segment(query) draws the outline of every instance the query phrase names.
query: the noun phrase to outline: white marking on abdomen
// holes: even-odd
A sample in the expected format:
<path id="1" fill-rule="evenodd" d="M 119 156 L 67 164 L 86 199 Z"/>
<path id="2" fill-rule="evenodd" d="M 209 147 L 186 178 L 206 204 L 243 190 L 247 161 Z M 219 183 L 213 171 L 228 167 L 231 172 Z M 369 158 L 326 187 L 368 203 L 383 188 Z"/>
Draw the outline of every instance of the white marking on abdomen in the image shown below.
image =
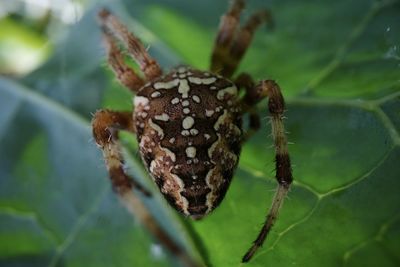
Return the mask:
<path id="1" fill-rule="evenodd" d="M 189 215 L 191 214 L 188 211 L 189 202 L 188 201 L 181 193 L 184 191 L 184 184 L 182 180 L 179 176 L 176 175 L 171 173 L 171 176 L 175 182 L 179 185 L 180 189 L 177 195 L 178 195 L 178 199 L 176 201 L 178 202 L 178 206 L 180 201 L 182 205 L 182 209 L 184 213 L 184 214 Z"/>
<path id="2" fill-rule="evenodd" d="M 156 115 L 153 117 L 157 120 L 164 121 L 168 121 L 169 119 L 169 118 L 168 114 L 164 113 L 160 115 Z"/>
<path id="3" fill-rule="evenodd" d="M 201 102 L 200 98 L 198 97 L 200 96 L 194 95 L 193 94 L 192 98 L 194 102 L 199 103 Z"/>
<path id="4" fill-rule="evenodd" d="M 215 77 L 206 78 L 190 77 L 189 78 L 188 77 L 189 81 L 190 82 L 196 84 L 203 84 L 208 85 L 213 83 L 217 80 L 216 79 Z"/>
<path id="5" fill-rule="evenodd" d="M 196 129 L 190 129 L 190 131 L 191 135 L 195 136 L 200 132 Z"/>
<path id="6" fill-rule="evenodd" d="M 172 105 L 173 103 L 174 105 L 179 103 L 179 98 L 176 97 L 172 99 L 171 101 Z"/>
<path id="7" fill-rule="evenodd" d="M 160 145 L 160 149 L 166 153 L 166 155 L 170 157 L 173 162 L 177 161 L 176 160 L 176 157 L 174 153 L 168 149 L 161 146 Z"/>
<path id="8" fill-rule="evenodd" d="M 214 125 L 214 129 L 217 130 L 219 129 L 220 125 L 224 123 L 226 118 L 228 114 L 228 113 L 225 109 L 224 112 L 221 116 L 220 115 L 217 121 Z"/>
<path id="9" fill-rule="evenodd" d="M 190 158 L 194 158 L 196 155 L 196 148 L 192 146 L 191 147 L 187 147 L 185 151 L 186 152 L 186 156 Z"/>
<path id="10" fill-rule="evenodd" d="M 187 130 L 183 130 L 181 133 L 181 135 L 185 136 L 189 136 L 190 134 L 191 133 Z"/>
<path id="11" fill-rule="evenodd" d="M 178 86 L 178 85 L 180 81 L 179 79 L 173 79 L 173 80 L 166 82 L 158 82 L 154 84 L 154 88 L 157 89 L 170 89 L 174 87 Z"/>
<path id="12" fill-rule="evenodd" d="M 217 137 L 218 137 L 216 141 L 212 144 L 208 150 L 208 155 L 212 163 L 213 162 L 215 162 L 212 160 L 212 156 L 214 152 L 214 151 L 216 148 L 220 143 L 221 137 L 219 133 L 217 133 Z"/>
<path id="13" fill-rule="evenodd" d="M 152 98 L 156 98 L 160 96 L 162 94 L 158 91 L 156 91 L 152 93 L 151 96 Z"/>
<path id="14" fill-rule="evenodd" d="M 214 169 L 209 170 L 205 178 L 207 186 L 212 190 L 207 194 L 206 199 L 206 205 L 208 208 L 206 212 L 207 213 L 209 213 L 212 209 L 212 203 L 214 202 L 215 198 L 215 193 L 218 188 L 219 185 L 215 185 L 211 183 L 211 177 L 215 175 L 214 171 L 215 171 L 217 167 L 212 168 Z M 220 177 L 216 178 L 218 179 L 222 178 Z"/>
<path id="15" fill-rule="evenodd" d="M 212 110 L 206 110 L 208 109 L 204 110 L 207 112 L 205 113 L 207 117 L 211 117 L 214 113 L 216 111 Z"/>
<path id="16" fill-rule="evenodd" d="M 237 94 L 237 87 L 233 85 L 233 86 L 228 87 L 224 89 L 218 91 L 217 95 L 217 99 L 222 100 L 224 99 L 225 94 L 230 94 L 228 95 L 236 96 Z"/>
<path id="17" fill-rule="evenodd" d="M 183 95 L 182 96 L 183 98 L 187 98 L 188 96 L 188 92 L 190 91 L 190 87 L 187 80 L 185 79 L 181 79 L 183 80 L 178 80 L 180 81 L 179 83 L 178 92 Z"/>
<path id="18" fill-rule="evenodd" d="M 154 173 L 156 166 L 157 165 L 155 160 L 152 160 L 150 164 L 150 168 L 149 169 L 150 173 Z"/>
<path id="19" fill-rule="evenodd" d="M 153 122 L 152 119 L 149 119 L 149 123 L 150 127 L 154 129 L 156 132 L 157 130 L 157 132 L 160 137 L 160 139 L 163 139 L 164 135 L 163 129 L 158 125 Z"/>
<path id="20" fill-rule="evenodd" d="M 136 107 L 140 105 L 147 106 L 149 103 L 149 99 L 145 97 L 141 96 L 138 96 L 134 97 L 134 106 Z"/>
<path id="21" fill-rule="evenodd" d="M 192 117 L 188 116 L 187 118 L 186 116 L 182 122 L 182 127 L 185 129 L 190 129 L 194 124 L 194 119 Z"/>

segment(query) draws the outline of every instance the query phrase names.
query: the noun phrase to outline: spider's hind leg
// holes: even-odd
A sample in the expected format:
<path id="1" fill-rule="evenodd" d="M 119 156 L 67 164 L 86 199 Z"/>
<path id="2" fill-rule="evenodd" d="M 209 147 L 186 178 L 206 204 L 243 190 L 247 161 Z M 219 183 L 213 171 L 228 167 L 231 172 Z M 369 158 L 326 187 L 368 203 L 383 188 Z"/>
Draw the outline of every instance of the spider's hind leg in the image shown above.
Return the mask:
<path id="1" fill-rule="evenodd" d="M 226 14 L 222 16 L 218 33 L 215 41 L 214 48 L 212 53 L 210 70 L 221 74 L 226 77 L 231 77 L 241 60 L 251 42 L 255 31 L 262 23 L 266 22 L 271 25 L 272 23 L 272 19 L 269 10 L 263 10 L 253 14 L 242 27 L 238 30 L 239 24 L 240 14 L 245 5 L 245 0 L 234 0 L 230 8 Z"/>
<path id="2" fill-rule="evenodd" d="M 268 25 L 272 25 L 272 17 L 269 10 L 261 10 L 250 17 L 245 24 L 238 32 L 230 48 L 229 53 L 228 59 L 225 64 L 224 71 L 225 75 L 229 77 L 234 73 L 248 48 L 253 38 L 255 32 L 260 25 L 266 22 Z"/>
<path id="3" fill-rule="evenodd" d="M 272 201 L 272 205 L 265 220 L 264 224 L 259 234 L 253 244 L 242 259 L 243 262 L 248 262 L 252 257 L 259 247 L 261 247 L 277 218 L 279 210 L 283 203 L 285 197 L 293 180 L 290 159 L 288 151 L 287 142 L 283 121 L 283 115 L 285 107 L 284 99 L 278 85 L 273 80 L 264 80 L 252 89 L 247 90 L 242 102 L 244 106 L 254 105 L 262 99 L 268 96 L 268 106 L 271 117 L 272 137 L 273 135 L 275 150 L 275 158 L 276 178 L 278 182 L 278 188 Z"/>
<path id="4" fill-rule="evenodd" d="M 245 4 L 244 0 L 234 0 L 228 11 L 222 16 L 218 32 L 216 37 L 211 59 L 211 63 L 210 70 L 214 72 L 218 72 L 225 76 L 224 74 L 225 62 L 229 56 L 229 50 L 236 33 L 239 24 L 240 14 L 243 9 Z"/>

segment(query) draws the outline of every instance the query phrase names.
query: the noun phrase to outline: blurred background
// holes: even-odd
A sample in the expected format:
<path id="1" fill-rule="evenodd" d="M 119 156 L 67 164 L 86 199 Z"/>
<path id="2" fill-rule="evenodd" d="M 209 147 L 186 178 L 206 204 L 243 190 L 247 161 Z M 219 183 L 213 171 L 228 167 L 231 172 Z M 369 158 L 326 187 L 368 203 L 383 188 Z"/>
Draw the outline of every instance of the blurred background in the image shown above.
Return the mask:
<path id="1" fill-rule="evenodd" d="M 153 56 L 166 70 L 178 64 L 188 64 L 201 69 L 207 69 L 219 18 L 227 8 L 229 1 L 139 0 L 0 0 L 0 266 L 179 266 L 179 262 L 152 238 L 142 226 L 129 216 L 110 189 L 102 157 L 91 136 L 90 120 L 95 111 L 102 108 L 129 111 L 132 107 L 132 95 L 119 85 L 106 63 L 95 13 L 102 7 L 107 6 L 144 42 Z M 238 71 L 247 71 L 257 79 L 274 79 L 280 84 L 287 102 L 286 121 L 295 181 L 278 220 L 267 241 L 248 266 L 400 266 L 400 179 L 400 50 L 400 0 L 386 0 L 327 1 L 321 0 L 249 0 L 243 15 L 244 20 L 253 12 L 262 8 L 271 8 L 275 23 L 275 29 L 260 28 Z M 134 137 L 126 133 L 122 135 L 129 171 L 155 193 L 155 198 L 143 200 L 164 227 L 193 257 L 201 259 L 208 266 L 241 266 L 240 259 L 258 233 L 270 204 L 276 185 L 274 178 L 274 156 L 265 100 L 259 105 L 263 127 L 243 148 L 239 168 L 223 203 L 213 214 L 198 222 L 192 222 L 180 216 L 165 203 L 141 166 Z"/>

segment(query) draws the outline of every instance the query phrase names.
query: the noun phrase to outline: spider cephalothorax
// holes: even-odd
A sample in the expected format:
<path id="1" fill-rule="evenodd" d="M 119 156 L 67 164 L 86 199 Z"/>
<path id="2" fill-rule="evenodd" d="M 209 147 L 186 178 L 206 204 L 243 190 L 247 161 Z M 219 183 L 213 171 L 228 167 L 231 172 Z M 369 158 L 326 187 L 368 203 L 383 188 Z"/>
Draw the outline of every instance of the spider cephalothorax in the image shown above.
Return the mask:
<path id="1" fill-rule="evenodd" d="M 136 132 L 142 158 L 153 179 L 167 199 L 176 209 L 193 218 L 199 219 L 216 207 L 223 198 L 232 178 L 234 170 L 238 162 L 242 136 L 240 111 L 237 99 L 237 88 L 234 83 L 221 76 L 181 66 L 170 73 L 144 86 L 137 94 L 135 98 L 135 109 L 134 113 Z"/>
<path id="2" fill-rule="evenodd" d="M 292 181 L 291 168 L 283 122 L 284 100 L 278 85 L 273 80 L 265 80 L 255 83 L 249 74 L 241 73 L 236 78 L 232 76 L 249 45 L 256 28 L 264 21 L 270 21 L 269 12 L 261 11 L 252 15 L 244 26 L 239 27 L 239 15 L 244 6 L 244 0 L 234 0 L 229 10 L 222 18 L 211 60 L 210 71 L 203 71 L 184 66 L 177 67 L 165 75 L 155 60 L 151 58 L 142 44 L 122 23 L 107 10 L 102 10 L 99 15 L 108 54 L 108 61 L 120 82 L 136 94 L 134 101 L 134 111 L 121 112 L 102 110 L 96 112 L 93 121 L 93 134 L 97 143 L 102 149 L 113 187 L 125 204 L 167 248 L 188 266 L 199 266 L 161 227 L 133 191 L 133 188 L 150 195 L 146 189 L 126 174 L 118 137 L 118 130 L 127 130 L 136 133 L 141 157 L 146 168 L 164 196 L 175 209 L 194 219 L 200 219 L 220 204 L 227 190 L 239 161 L 241 146 L 260 126 L 260 119 L 255 106 L 261 100 L 267 96 L 276 154 L 276 178 L 278 182 L 278 188 L 265 222 L 257 238 L 242 260 L 247 262 L 262 244 L 275 221 L 280 207 Z M 117 43 L 118 39 L 124 44 L 128 52 L 140 67 L 144 77 L 137 74 L 126 64 Z M 242 119 L 245 115 L 249 116 L 249 125 L 246 130 L 242 125 Z"/>

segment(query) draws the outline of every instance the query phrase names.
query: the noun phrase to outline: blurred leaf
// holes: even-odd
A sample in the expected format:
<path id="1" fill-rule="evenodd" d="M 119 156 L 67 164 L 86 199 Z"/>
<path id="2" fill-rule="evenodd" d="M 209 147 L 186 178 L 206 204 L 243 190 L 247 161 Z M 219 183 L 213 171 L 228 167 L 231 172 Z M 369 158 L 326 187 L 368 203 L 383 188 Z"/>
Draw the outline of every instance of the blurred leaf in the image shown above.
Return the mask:
<path id="1" fill-rule="evenodd" d="M 293 145 L 289 147 L 294 167 L 295 182 L 283 207 L 279 218 L 264 246 L 247 266 L 339 266 L 399 266 L 400 196 L 398 192 L 400 171 L 398 160 L 400 156 L 400 71 L 400 6 L 399 1 L 277 1 L 260 1 L 250 1 L 244 15 L 263 7 L 271 7 L 277 26 L 273 32 L 261 28 L 241 65 L 241 70 L 248 72 L 258 79 L 273 78 L 280 82 L 288 104 L 286 127 Z M 43 67 L 21 81 L 28 88 L 5 79 L 0 80 L 0 178 L 0 265 L 17 266 L 174 266 L 174 259 L 159 253 L 142 226 L 135 225 L 110 191 L 100 154 L 91 141 L 88 120 L 92 112 L 99 108 L 127 109 L 131 107 L 130 95 L 117 84 L 112 74 L 101 66 L 104 59 L 94 14 L 99 7 L 95 5 L 88 10 L 83 18 L 60 43 L 53 57 Z M 202 242 L 207 252 L 199 252 L 212 266 L 240 266 L 240 259 L 258 233 L 267 211 L 276 186 L 269 125 L 267 119 L 266 102 L 259 104 L 264 126 L 243 148 L 239 169 L 223 203 L 214 213 L 198 222 L 191 222 L 193 239 Z M 150 52 L 166 69 L 182 61 L 206 69 L 219 18 L 226 8 L 226 3 L 208 0 L 194 3 L 185 0 L 112 2 L 110 6 L 150 47 Z M 171 209 L 158 197 L 153 201 L 146 201 L 152 212 L 191 253 L 196 254 L 192 243 Z M 137 163 L 135 153 L 130 165 L 134 173 L 155 190 Z"/>
<path id="2" fill-rule="evenodd" d="M 37 67 L 46 60 L 50 53 L 51 49 L 45 38 L 37 33 L 30 31 L 30 29 L 20 23 L 9 18 L 2 18 L 0 21 L 0 73 L 12 75 L 20 75 L 28 73 Z"/>
<path id="3" fill-rule="evenodd" d="M 80 117 L 56 103 L 32 91 L 6 79 L 0 79 L 0 98 L 6 106 L 6 113 L 1 113 L 0 120 L 3 130 L 0 136 L 1 151 L 0 156 L 0 213 L 2 217 L 0 231 L 0 265 L 8 263 L 12 257 L 14 263 L 19 257 L 22 263 L 29 257 L 41 257 L 42 261 L 39 265 L 58 266 L 81 264 L 83 266 L 126 266 L 126 262 L 134 262 L 141 266 L 168 266 L 164 253 L 156 253 L 157 257 L 152 254 L 155 246 L 141 226 L 132 224 L 130 216 L 118 203 L 115 196 L 110 190 L 100 153 L 91 140 L 91 133 L 89 123 Z M 154 211 L 159 210 L 157 215 L 174 236 L 177 232 L 184 233 L 175 219 L 161 209 L 160 198 L 155 198 L 147 203 Z M 98 254 L 91 251 L 106 251 L 110 254 Z M 136 168 L 135 172 L 144 177 L 142 170 Z M 187 242 L 178 235 L 177 242 Z"/>

